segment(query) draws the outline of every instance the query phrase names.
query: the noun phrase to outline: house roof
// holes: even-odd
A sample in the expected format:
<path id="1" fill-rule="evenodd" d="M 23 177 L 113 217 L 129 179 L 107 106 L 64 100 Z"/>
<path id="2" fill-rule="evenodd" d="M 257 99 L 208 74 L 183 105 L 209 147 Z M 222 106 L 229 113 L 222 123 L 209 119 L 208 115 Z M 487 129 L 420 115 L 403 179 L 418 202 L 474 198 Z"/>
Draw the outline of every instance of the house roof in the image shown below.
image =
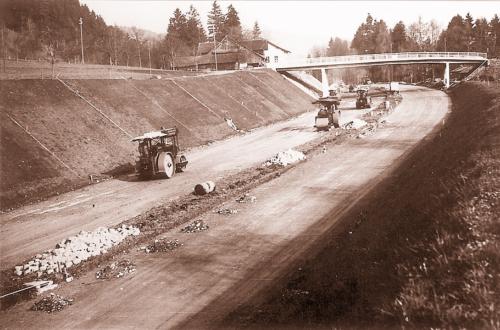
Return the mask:
<path id="1" fill-rule="evenodd" d="M 283 48 L 270 41 L 265 39 L 261 39 L 245 40 L 237 42 L 227 36 L 223 39 L 229 40 L 234 43 L 255 52 L 263 51 L 264 50 L 268 50 L 269 44 L 281 50 L 286 53 L 290 53 L 290 51 Z M 213 50 L 214 46 L 214 42 L 202 42 L 204 43 L 199 43 L 198 48 L 198 55 L 204 55 L 209 53 Z"/>
<path id="2" fill-rule="evenodd" d="M 199 55 L 203 55 L 209 53 L 214 47 L 214 43 L 212 42 L 201 42 L 203 43 L 199 43 L 198 48 L 198 53 Z"/>
<path id="3" fill-rule="evenodd" d="M 254 51 L 267 50 L 268 50 L 269 44 L 281 50 L 286 53 L 290 53 L 291 52 L 287 50 L 266 39 L 253 39 L 255 40 L 250 40 L 242 41 L 241 44 L 250 49 Z"/>

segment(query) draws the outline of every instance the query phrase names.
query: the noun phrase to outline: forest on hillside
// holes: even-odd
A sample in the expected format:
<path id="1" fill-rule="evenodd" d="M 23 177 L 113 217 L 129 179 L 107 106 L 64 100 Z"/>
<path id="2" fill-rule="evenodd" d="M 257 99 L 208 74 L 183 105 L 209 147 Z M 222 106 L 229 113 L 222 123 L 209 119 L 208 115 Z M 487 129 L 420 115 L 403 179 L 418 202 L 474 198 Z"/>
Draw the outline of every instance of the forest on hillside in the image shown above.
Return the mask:
<path id="1" fill-rule="evenodd" d="M 1 0 L 0 5 L 0 25 L 2 40 L 2 57 L 10 59 L 28 59 L 82 63 L 82 39 L 85 63 L 148 67 L 167 69 L 172 69 L 176 57 L 195 55 L 200 42 L 216 39 L 220 41 L 224 36 L 229 36 L 236 41 L 261 38 L 261 31 L 257 20 L 251 28 L 242 27 L 237 9 L 231 3 L 224 11 L 216 0 L 212 4 L 211 9 L 206 18 L 206 26 L 202 22 L 202 18 L 193 4 L 186 13 L 177 8 L 167 17 L 168 27 L 164 34 L 159 34 L 133 27 L 122 27 L 107 25 L 103 18 L 77 0 Z M 407 25 L 401 21 L 390 28 L 383 19 L 377 19 L 368 14 L 350 41 L 332 37 L 326 46 L 313 48 L 310 53 L 310 57 L 414 51 L 463 51 L 486 52 L 490 58 L 498 58 L 500 54 L 500 43 L 496 40 L 500 33 L 500 24 L 498 15 L 494 14 L 492 18 L 473 18 L 469 13 L 464 17 L 457 15 L 452 18 L 446 28 L 442 28 L 434 21 L 426 22 L 421 19 Z M 403 76 L 410 71 L 415 71 L 417 75 L 428 69 L 423 67 L 396 69 Z M 388 68 L 374 68 L 370 74 L 386 76 Z"/>
<path id="2" fill-rule="evenodd" d="M 21 59 L 50 60 L 78 63 L 82 62 L 81 47 L 83 38 L 84 63 L 149 67 L 149 59 L 153 68 L 170 69 L 175 57 L 196 54 L 198 44 L 206 40 L 215 31 L 216 40 L 221 40 L 226 34 L 237 40 L 259 38 L 261 32 L 257 21 L 251 29 L 242 28 L 236 7 L 229 5 L 225 14 L 218 2 L 214 1 L 207 19 L 209 31 L 205 30 L 198 12 L 192 4 L 185 14 L 178 8 L 169 17 L 165 15 L 169 24 L 165 34 L 158 34 L 135 27 L 122 27 L 107 25 L 103 18 L 77 0 L 1 0 L 0 5 L 0 27 L 2 35 L 2 56 L 11 59 Z"/>

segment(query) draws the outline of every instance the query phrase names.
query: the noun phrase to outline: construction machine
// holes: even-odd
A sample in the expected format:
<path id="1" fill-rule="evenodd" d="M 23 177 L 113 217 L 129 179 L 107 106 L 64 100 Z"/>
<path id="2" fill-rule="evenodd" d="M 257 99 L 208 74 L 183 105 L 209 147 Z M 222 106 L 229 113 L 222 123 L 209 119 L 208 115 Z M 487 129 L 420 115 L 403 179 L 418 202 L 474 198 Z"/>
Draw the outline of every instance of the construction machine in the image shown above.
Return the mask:
<path id="1" fill-rule="evenodd" d="M 131 140 L 138 143 L 139 158 L 136 162 L 136 171 L 141 178 L 148 179 L 158 177 L 162 177 L 171 178 L 177 172 L 183 172 L 187 166 L 188 162 L 185 156 L 181 152 L 178 141 L 178 130 L 176 127 L 163 129 L 163 126 L 161 130 L 148 132 Z"/>
<path id="2" fill-rule="evenodd" d="M 321 69 L 322 77 L 322 96 L 312 103 L 321 106 L 315 119 L 315 127 L 319 130 L 329 130 L 333 126 L 337 128 L 339 127 L 340 115 L 340 111 L 338 110 L 341 100 L 341 96 L 340 89 L 335 87 L 329 86 L 326 71 L 325 69 Z"/>
<path id="3" fill-rule="evenodd" d="M 321 98 L 313 102 L 313 104 L 319 104 L 320 108 L 316 117 L 315 118 L 315 127 L 319 130 L 329 130 L 333 125 L 336 129 L 339 127 L 340 115 L 340 110 L 338 110 L 338 105 L 341 103 L 337 97 L 329 97 L 331 96 Z"/>
<path id="4" fill-rule="evenodd" d="M 362 88 L 358 88 L 356 91 L 357 95 L 356 104 L 356 109 L 360 109 L 369 108 L 371 107 L 371 100 L 368 96 L 368 89 Z"/>

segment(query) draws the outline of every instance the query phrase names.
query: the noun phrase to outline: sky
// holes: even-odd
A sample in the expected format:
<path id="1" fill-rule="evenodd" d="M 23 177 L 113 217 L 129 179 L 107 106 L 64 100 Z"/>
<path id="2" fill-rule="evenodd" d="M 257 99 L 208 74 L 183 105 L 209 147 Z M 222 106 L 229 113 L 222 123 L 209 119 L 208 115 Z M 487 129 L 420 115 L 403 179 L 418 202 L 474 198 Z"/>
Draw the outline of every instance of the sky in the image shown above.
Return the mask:
<path id="1" fill-rule="evenodd" d="M 350 41 L 359 26 L 369 13 L 376 19 L 383 19 L 391 29 L 401 19 L 407 26 L 421 18 L 425 21 L 435 20 L 444 29 L 451 18 L 457 14 L 465 16 L 469 11 L 474 19 L 485 16 L 489 21 L 495 13 L 500 14 L 500 1 L 351 1 L 246 1 L 218 1 L 224 13 L 229 4 L 233 4 L 238 12 L 243 27 L 251 28 L 257 20 L 265 37 L 284 48 L 290 50 L 296 57 L 305 57 L 314 46 L 326 46 L 330 37 L 338 37 Z M 198 9 L 204 26 L 213 1 L 109 0 L 79 0 L 104 19 L 107 24 L 116 24 L 122 26 L 134 26 L 160 33 L 166 33 L 169 19 L 176 8 L 180 8 L 183 12 L 187 12 L 191 3 Z"/>

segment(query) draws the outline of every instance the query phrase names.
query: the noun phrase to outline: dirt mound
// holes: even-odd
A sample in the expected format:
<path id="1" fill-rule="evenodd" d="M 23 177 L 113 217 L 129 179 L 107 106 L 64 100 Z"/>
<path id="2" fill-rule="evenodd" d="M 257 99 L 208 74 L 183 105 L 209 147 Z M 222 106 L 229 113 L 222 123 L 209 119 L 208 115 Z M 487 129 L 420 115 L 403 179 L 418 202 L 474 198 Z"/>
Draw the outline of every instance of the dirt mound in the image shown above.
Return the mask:
<path id="1" fill-rule="evenodd" d="M 170 79 L 152 80 L 107 79 L 53 80 L 0 80 L 0 123 L 2 166 L 0 177 L 0 203 L 3 210 L 31 201 L 83 186 L 89 182 L 89 175 L 116 174 L 133 169 L 132 164 L 135 160 L 136 146 L 130 142 L 130 138 L 163 126 L 178 126 L 182 147 L 194 147 L 238 133 L 227 125 L 228 119 L 241 130 L 247 130 L 288 118 L 310 109 L 310 97 L 288 82 L 279 74 L 270 70 L 257 70 L 212 76 L 182 76 Z"/>

